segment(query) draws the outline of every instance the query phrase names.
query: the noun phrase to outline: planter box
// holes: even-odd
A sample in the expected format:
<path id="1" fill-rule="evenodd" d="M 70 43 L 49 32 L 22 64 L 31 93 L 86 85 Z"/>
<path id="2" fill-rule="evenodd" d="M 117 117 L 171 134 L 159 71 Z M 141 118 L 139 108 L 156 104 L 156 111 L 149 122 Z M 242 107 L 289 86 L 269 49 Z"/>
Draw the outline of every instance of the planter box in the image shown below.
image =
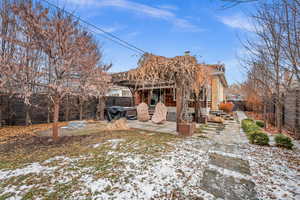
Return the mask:
<path id="1" fill-rule="evenodd" d="M 194 123 L 178 123 L 177 126 L 177 130 L 179 134 L 179 135 L 184 136 L 192 136 L 196 128 L 196 124 Z"/>

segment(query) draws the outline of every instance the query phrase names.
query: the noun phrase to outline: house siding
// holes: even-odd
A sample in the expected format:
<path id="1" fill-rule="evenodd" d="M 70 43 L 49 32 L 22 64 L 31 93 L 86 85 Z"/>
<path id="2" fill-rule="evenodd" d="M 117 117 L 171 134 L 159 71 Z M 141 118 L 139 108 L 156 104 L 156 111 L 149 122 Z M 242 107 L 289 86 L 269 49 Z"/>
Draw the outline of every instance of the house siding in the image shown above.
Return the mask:
<path id="1" fill-rule="evenodd" d="M 212 78 L 211 89 L 211 93 L 212 97 L 211 95 L 212 103 L 212 110 L 218 110 L 219 106 L 218 107 L 219 97 L 218 93 L 219 87 L 219 81 L 218 76 L 217 78 L 216 76 Z"/>

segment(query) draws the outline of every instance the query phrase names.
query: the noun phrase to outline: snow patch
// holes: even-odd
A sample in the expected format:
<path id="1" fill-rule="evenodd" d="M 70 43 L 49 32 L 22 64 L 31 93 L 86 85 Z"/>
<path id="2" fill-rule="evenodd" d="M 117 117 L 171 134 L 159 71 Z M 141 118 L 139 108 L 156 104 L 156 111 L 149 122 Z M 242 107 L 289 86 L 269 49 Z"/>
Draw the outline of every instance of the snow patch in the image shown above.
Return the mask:
<path id="1" fill-rule="evenodd" d="M 112 149 L 116 149 L 119 144 L 120 143 L 126 141 L 123 139 L 111 139 L 113 140 L 108 140 L 108 143 L 109 141 L 112 145 Z"/>
<path id="2" fill-rule="evenodd" d="M 227 157 L 236 158 L 244 160 L 248 160 L 246 158 L 240 155 L 229 153 L 221 151 L 214 150 L 210 150 L 209 153 L 213 153 L 223 156 Z"/>
<path id="3" fill-rule="evenodd" d="M 33 163 L 23 168 L 12 170 L 0 170 L 0 180 L 2 180 L 9 179 L 9 178 L 18 176 L 25 175 L 33 173 L 37 174 L 42 173 L 50 173 L 58 167 L 49 167 L 43 166 L 38 163 Z"/>
<path id="4" fill-rule="evenodd" d="M 93 148 L 97 148 L 101 146 L 102 144 L 103 143 L 100 143 L 92 145 Z"/>
<path id="5" fill-rule="evenodd" d="M 231 176 L 232 177 L 239 179 L 251 180 L 252 178 L 251 176 L 244 174 L 239 173 L 235 171 L 230 170 L 223 168 L 213 165 L 209 164 L 208 167 L 209 169 L 217 171 L 222 174 L 229 177 Z"/>
<path id="6" fill-rule="evenodd" d="M 300 161 L 300 153 L 298 149 L 293 151 L 274 147 L 262 147 L 254 145 L 245 145 L 241 150 L 242 154 L 249 157 L 249 162 L 252 175 L 254 181 L 256 185 L 256 190 L 258 194 L 259 199 L 269 200 L 276 199 L 297 199 L 300 195 L 300 177 L 298 172 L 300 171 L 300 166 L 292 163 L 296 163 Z"/>

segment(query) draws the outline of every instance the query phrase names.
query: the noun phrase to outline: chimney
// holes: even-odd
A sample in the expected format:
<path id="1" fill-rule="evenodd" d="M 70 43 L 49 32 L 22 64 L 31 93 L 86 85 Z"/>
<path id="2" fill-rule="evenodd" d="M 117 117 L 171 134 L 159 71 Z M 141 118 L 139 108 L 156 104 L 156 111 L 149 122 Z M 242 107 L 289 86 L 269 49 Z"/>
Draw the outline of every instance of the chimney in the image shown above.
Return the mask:
<path id="1" fill-rule="evenodd" d="M 184 54 L 186 56 L 190 56 L 190 51 L 185 51 Z"/>

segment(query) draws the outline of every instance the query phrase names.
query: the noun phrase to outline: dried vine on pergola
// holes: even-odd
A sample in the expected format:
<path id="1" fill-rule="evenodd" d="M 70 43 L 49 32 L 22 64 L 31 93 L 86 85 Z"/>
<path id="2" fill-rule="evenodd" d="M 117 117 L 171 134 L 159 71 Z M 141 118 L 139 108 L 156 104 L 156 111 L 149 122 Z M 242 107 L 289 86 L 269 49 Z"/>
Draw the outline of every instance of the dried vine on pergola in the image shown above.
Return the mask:
<path id="1" fill-rule="evenodd" d="M 138 63 L 139 67 L 135 70 L 129 71 L 127 75 L 127 79 L 131 81 L 135 81 L 137 85 L 141 85 L 150 84 L 154 85 L 163 82 L 171 83 L 175 83 L 175 86 L 177 89 L 182 91 L 182 109 L 180 114 L 179 112 L 179 117 L 180 121 L 188 121 L 188 102 L 193 82 L 194 83 L 197 71 L 197 61 L 195 57 L 191 56 L 179 56 L 172 58 L 168 58 L 161 56 L 157 56 L 152 54 L 146 53 L 141 58 Z"/>
<path id="2" fill-rule="evenodd" d="M 179 56 L 172 58 L 168 58 L 161 56 L 157 56 L 152 54 L 146 53 L 141 58 L 138 63 L 138 68 L 134 70 L 129 71 L 127 76 L 128 80 L 132 80 L 136 82 L 136 84 L 152 84 L 154 85 L 160 82 L 173 82 L 176 84 L 182 84 L 187 83 L 189 86 L 193 82 L 197 63 L 195 57 L 191 56 Z"/>

